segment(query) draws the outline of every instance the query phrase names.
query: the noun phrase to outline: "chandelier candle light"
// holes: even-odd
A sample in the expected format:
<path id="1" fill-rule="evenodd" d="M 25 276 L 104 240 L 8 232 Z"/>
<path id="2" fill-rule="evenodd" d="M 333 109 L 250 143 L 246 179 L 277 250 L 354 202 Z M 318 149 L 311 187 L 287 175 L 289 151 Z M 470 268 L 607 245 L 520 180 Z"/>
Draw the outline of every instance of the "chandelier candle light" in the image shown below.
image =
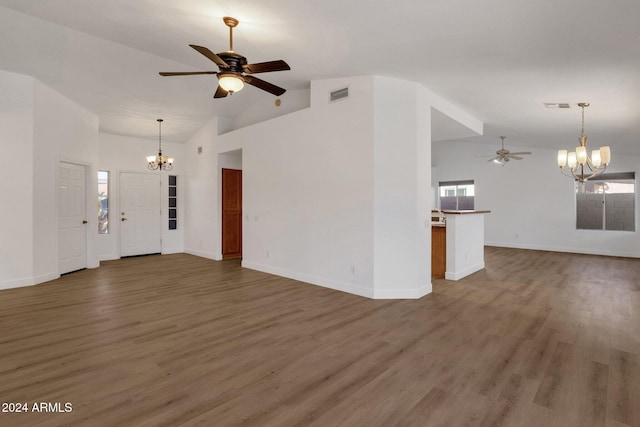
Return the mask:
<path id="1" fill-rule="evenodd" d="M 603 146 L 598 150 L 593 150 L 589 157 L 586 146 L 587 142 L 587 138 L 584 131 L 584 109 L 590 105 L 589 103 L 577 103 L 582 109 L 582 127 L 580 139 L 580 146 L 576 147 L 575 152 L 570 152 L 563 150 L 558 150 L 558 163 L 561 173 L 573 178 L 582 184 L 589 179 L 596 177 L 605 171 L 611 160 L 610 146 Z M 585 175 L 585 165 L 588 170 Z M 565 170 L 566 165 L 569 171 Z"/>
<path id="2" fill-rule="evenodd" d="M 169 157 L 162 154 L 161 137 L 161 126 L 164 119 L 157 119 L 159 126 L 159 147 L 157 156 L 147 156 L 148 168 L 152 170 L 164 170 L 169 171 L 173 169 L 174 158 Z"/>

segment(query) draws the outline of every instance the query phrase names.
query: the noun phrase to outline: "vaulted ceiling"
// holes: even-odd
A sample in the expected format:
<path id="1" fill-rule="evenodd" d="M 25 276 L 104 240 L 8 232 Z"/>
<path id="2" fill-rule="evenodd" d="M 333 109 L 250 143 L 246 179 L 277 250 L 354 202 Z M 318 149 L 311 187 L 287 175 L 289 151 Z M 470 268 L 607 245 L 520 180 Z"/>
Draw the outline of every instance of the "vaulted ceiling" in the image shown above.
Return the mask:
<path id="1" fill-rule="evenodd" d="M 614 153 L 640 153 L 640 3 L 635 0 L 570 0 L 554 1 L 508 0 L 465 1 L 453 0 L 369 0 L 365 1 L 311 0 L 161 0 L 0 0 L 0 69 L 32 75 L 98 115 L 101 131 L 143 137 L 155 136 L 157 116 L 166 119 L 163 133 L 169 141 L 183 142 L 214 115 L 233 118 L 253 112 L 256 119 L 276 115 L 302 105 L 310 80 L 357 75 L 380 75 L 418 82 L 486 123 L 484 135 L 473 140 L 499 143 L 498 135 L 507 135 L 510 146 L 572 147 L 580 133 L 580 111 L 576 104 L 583 101 L 592 103 L 586 112 L 586 131 L 591 146 L 610 144 Z M 225 99 L 212 99 L 217 84 L 215 76 L 159 77 L 158 71 L 216 70 L 215 65 L 187 46 L 198 43 L 218 53 L 228 49 L 228 30 L 221 17 L 234 16 L 241 21 L 234 33 L 234 48 L 252 62 L 285 59 L 293 70 L 259 76 L 289 90 L 282 97 L 282 110 L 274 106 L 274 96 L 252 87 Z M 545 109 L 544 102 L 570 103 L 570 109 Z"/>

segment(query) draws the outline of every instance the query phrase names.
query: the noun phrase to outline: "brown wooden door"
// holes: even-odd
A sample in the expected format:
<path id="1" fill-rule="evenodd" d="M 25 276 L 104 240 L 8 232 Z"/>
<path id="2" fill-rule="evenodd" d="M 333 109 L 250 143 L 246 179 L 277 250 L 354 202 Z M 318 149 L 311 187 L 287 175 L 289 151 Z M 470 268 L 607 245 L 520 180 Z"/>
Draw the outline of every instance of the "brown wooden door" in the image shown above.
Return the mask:
<path id="1" fill-rule="evenodd" d="M 222 255 L 223 259 L 238 258 L 242 256 L 242 170 L 222 169 Z"/>
<path id="2" fill-rule="evenodd" d="M 441 278 L 445 278 L 446 268 L 446 227 L 440 226 L 432 226 L 432 256 L 431 261 L 432 277 Z"/>

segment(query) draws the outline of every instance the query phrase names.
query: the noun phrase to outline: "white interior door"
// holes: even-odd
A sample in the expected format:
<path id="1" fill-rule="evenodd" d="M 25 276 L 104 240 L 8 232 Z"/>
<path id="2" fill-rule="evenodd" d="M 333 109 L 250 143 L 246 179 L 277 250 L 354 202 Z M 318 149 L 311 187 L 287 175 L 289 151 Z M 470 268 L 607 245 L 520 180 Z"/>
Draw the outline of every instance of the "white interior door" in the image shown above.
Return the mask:
<path id="1" fill-rule="evenodd" d="M 122 173 L 120 175 L 120 228 L 121 256 L 131 256 L 157 253 L 161 253 L 161 225 L 160 174 L 134 173 Z"/>
<path id="2" fill-rule="evenodd" d="M 86 268 L 86 259 L 87 231 L 85 170 L 84 166 L 61 162 L 58 167 L 58 238 L 59 272 L 61 274 Z"/>

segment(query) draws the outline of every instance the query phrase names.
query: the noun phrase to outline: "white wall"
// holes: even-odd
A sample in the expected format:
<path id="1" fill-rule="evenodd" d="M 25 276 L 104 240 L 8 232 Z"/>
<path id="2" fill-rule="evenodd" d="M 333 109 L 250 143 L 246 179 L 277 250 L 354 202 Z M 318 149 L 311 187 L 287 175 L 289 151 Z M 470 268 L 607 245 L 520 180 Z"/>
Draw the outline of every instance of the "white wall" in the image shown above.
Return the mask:
<path id="1" fill-rule="evenodd" d="M 97 233 L 91 232 L 97 229 L 96 173 L 98 120 L 96 116 L 35 79 L 34 130 L 34 219 L 33 223 L 34 237 L 34 274 L 37 282 L 49 280 L 58 276 L 58 227 L 56 215 L 57 197 L 57 186 L 56 179 L 59 160 L 85 165 L 86 179 L 87 245 L 87 268 L 99 267 L 97 244 Z"/>
<path id="2" fill-rule="evenodd" d="M 218 136 L 219 121 L 215 118 L 187 143 L 188 171 L 188 204 L 190 208 L 185 239 L 185 251 L 220 260 L 219 212 L 218 208 L 220 153 L 242 149 L 244 221 L 243 230 L 243 266 L 365 296 L 380 298 L 415 298 L 430 292 L 430 232 L 429 211 L 430 189 L 430 114 L 432 106 L 439 105 L 474 129 L 479 124 L 429 91 L 415 84 L 379 77 L 368 76 L 312 82 L 310 108 Z M 349 98 L 330 103 L 329 92 L 349 86 Z M 197 154 L 197 147 L 203 147 L 203 154 Z"/>
<path id="3" fill-rule="evenodd" d="M 312 108 L 267 122 L 261 130 L 247 128 L 230 135 L 237 139 L 229 143 L 241 143 L 255 139 L 256 143 L 244 148 L 243 155 L 244 187 L 246 204 L 245 227 L 244 265 L 261 270 L 370 297 L 373 292 L 373 211 L 373 153 L 372 149 L 373 131 L 373 78 L 365 77 L 356 79 L 312 82 Z M 329 91 L 349 83 L 350 98 L 329 104 Z M 254 136 L 242 135 L 253 131 Z"/>
<path id="4" fill-rule="evenodd" d="M 0 170 L 0 191 L 4 201 L 0 210 L 1 235 L 0 240 L 0 289 L 32 284 L 33 270 L 33 105 L 33 78 L 0 70 L 0 130 L 0 149 L 4 154 L 5 159 Z"/>
<path id="5" fill-rule="evenodd" d="M 162 254 L 184 252 L 184 235 L 186 212 L 186 178 L 187 163 L 184 144 L 162 141 L 163 153 L 175 158 L 174 169 L 169 172 L 150 171 L 147 166 L 146 156 L 157 154 L 158 144 L 158 139 L 144 139 L 104 133 L 100 133 L 98 137 L 98 170 L 110 171 L 109 196 L 109 234 L 98 235 L 100 260 L 116 259 L 120 257 L 119 174 L 123 172 L 134 172 L 156 174 L 161 174 L 161 230 L 157 230 L 162 234 Z M 168 200 L 168 175 L 177 175 L 178 213 L 178 226 L 176 230 L 168 230 L 167 204 Z M 163 129 L 171 124 L 164 122 Z"/>
<path id="6" fill-rule="evenodd" d="M 413 83 L 387 78 L 375 77 L 374 156 L 374 271 L 375 298 L 394 297 L 416 298 L 431 292 L 431 232 L 429 207 L 431 120 L 431 110 L 424 87 Z"/>
<path id="7" fill-rule="evenodd" d="M 312 103 L 313 107 L 218 136 L 216 131 L 217 123 L 214 119 L 187 143 L 190 173 L 188 202 L 192 211 L 189 219 L 185 246 L 187 251 L 217 259 L 220 253 L 219 220 L 215 203 L 219 189 L 218 174 L 209 168 L 218 162 L 217 154 L 242 148 L 244 216 L 243 233 L 243 265 L 248 267 L 358 294 L 373 296 L 373 250 L 373 155 L 371 142 L 373 138 L 373 79 L 368 77 L 339 81 L 313 82 L 317 90 L 327 96 Z M 349 83 L 351 95 L 349 99 L 328 104 L 328 91 Z M 194 154 L 197 146 L 203 146 L 203 155 Z"/>
<path id="8" fill-rule="evenodd" d="M 219 129 L 220 134 L 239 129 L 283 115 L 304 109 L 309 108 L 310 104 L 310 88 L 305 89 L 289 90 L 284 94 L 277 98 L 265 92 L 263 93 L 261 97 L 242 112 L 236 116 L 228 119 L 229 123 Z M 246 86 L 244 90 L 249 91 L 259 91 L 261 90 L 250 86 Z M 274 103 L 276 99 L 280 100 L 279 106 Z"/>
<path id="9" fill-rule="evenodd" d="M 219 210 L 217 204 L 217 189 L 219 184 L 218 155 L 216 144 L 220 119 L 215 117 L 204 126 L 191 138 L 185 143 L 184 152 L 187 172 L 184 189 L 188 209 L 185 213 L 185 221 L 184 246 L 185 252 L 211 259 L 221 259 L 221 251 L 220 247 L 221 239 L 219 231 L 220 227 Z M 198 153 L 200 147 L 202 152 Z"/>
<path id="10" fill-rule="evenodd" d="M 0 288 L 5 288 L 35 284 L 59 277 L 58 254 L 57 194 L 56 180 L 58 164 L 62 160 L 75 162 L 84 165 L 88 171 L 87 196 L 96 179 L 91 179 L 91 172 L 95 170 L 97 134 L 98 121 L 96 116 L 31 77 L 0 71 L 0 86 L 2 94 L 0 101 L 0 120 L 3 125 L 2 148 L 8 160 L 2 168 L 2 192 L 11 205 L 0 213 L 0 221 L 3 225 L 0 247 Z M 96 238 L 89 233 L 87 241 L 87 267 L 92 268 L 98 266 Z M 95 212 L 96 204 L 87 199 L 87 213 Z M 97 226 L 95 217 L 88 216 L 88 227 Z"/>
<path id="11" fill-rule="evenodd" d="M 557 150 L 517 146 L 507 148 L 519 151 L 532 151 L 533 154 L 520 161 L 513 161 L 503 167 L 474 156 L 494 153 L 499 143 L 489 145 L 459 141 L 447 141 L 432 144 L 433 168 L 432 184 L 437 188 L 438 181 L 475 179 L 475 208 L 491 210 L 490 214 L 485 215 L 485 240 L 487 245 L 569 252 L 636 257 L 640 257 L 640 236 L 638 232 L 575 230 L 575 198 L 572 180 L 560 174 L 556 162 Z M 610 172 L 639 171 L 640 156 L 616 154 L 615 146 L 612 142 L 613 157 Z M 636 231 L 638 228 L 638 198 L 636 198 Z"/>

